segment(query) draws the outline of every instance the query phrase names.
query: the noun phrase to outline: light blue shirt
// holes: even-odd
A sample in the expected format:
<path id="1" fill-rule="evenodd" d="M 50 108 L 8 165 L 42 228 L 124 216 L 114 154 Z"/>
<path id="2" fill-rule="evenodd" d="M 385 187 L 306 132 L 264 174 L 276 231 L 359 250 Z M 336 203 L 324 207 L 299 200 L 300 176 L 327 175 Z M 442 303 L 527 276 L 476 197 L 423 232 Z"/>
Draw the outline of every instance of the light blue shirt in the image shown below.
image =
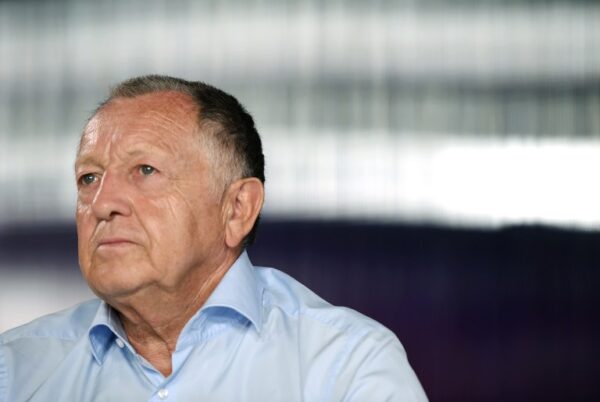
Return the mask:
<path id="1" fill-rule="evenodd" d="M 0 402 L 171 401 L 250 402 L 291 401 L 427 401 L 425 393 L 409 364 L 403 347 L 393 333 L 378 323 L 350 309 L 330 305 L 294 279 L 275 269 L 254 267 L 244 252 L 229 270 L 205 304 L 187 324 L 180 335 L 172 359 L 172 374 L 166 378 L 134 350 L 129 343 L 115 311 L 101 300 L 92 300 L 63 311 L 44 317 L 0 335 Z"/>

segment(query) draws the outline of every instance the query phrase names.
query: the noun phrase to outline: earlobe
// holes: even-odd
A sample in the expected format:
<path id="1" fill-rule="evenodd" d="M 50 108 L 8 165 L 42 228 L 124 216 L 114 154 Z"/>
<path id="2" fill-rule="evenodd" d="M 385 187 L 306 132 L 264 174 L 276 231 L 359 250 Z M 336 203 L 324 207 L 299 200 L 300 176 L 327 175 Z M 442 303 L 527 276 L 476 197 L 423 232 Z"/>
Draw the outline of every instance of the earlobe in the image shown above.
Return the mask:
<path id="1" fill-rule="evenodd" d="M 233 248 L 239 247 L 245 237 L 251 230 L 262 208 L 264 197 L 264 187 L 261 181 L 256 178 L 252 177 L 238 180 L 232 183 L 228 191 L 228 196 L 226 201 L 228 210 L 225 225 L 225 241 L 228 247 Z"/>

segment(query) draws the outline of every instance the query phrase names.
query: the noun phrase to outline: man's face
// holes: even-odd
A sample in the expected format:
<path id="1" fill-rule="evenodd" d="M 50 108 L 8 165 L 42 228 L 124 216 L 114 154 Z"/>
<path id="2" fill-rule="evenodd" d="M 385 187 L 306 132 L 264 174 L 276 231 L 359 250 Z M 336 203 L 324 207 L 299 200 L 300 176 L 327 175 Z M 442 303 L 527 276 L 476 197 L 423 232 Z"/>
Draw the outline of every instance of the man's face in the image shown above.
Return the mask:
<path id="1" fill-rule="evenodd" d="M 160 289 L 169 292 L 180 291 L 190 280 L 205 275 L 224 248 L 224 226 L 221 205 L 214 189 L 215 185 L 209 162 L 198 138 L 196 119 L 197 110 L 186 95 L 174 92 L 159 92 L 131 98 L 117 98 L 104 107 L 86 126 L 76 164 L 78 195 L 76 216 L 80 267 L 85 278 L 92 289 L 102 298 L 121 297 L 140 291 Z"/>

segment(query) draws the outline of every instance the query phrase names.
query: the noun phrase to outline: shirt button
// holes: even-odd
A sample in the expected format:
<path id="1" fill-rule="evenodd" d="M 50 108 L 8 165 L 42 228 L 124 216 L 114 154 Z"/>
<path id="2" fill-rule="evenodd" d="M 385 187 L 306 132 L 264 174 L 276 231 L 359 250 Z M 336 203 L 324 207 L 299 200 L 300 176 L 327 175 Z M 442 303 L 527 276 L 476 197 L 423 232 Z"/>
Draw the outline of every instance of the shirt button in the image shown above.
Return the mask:
<path id="1" fill-rule="evenodd" d="M 117 338 L 115 342 L 116 342 L 116 343 L 119 348 L 123 348 L 125 345 L 123 341 L 119 338 Z"/>
<path id="2" fill-rule="evenodd" d="M 158 397 L 162 400 L 166 399 L 168 396 L 168 390 L 164 388 L 163 388 L 158 391 Z"/>

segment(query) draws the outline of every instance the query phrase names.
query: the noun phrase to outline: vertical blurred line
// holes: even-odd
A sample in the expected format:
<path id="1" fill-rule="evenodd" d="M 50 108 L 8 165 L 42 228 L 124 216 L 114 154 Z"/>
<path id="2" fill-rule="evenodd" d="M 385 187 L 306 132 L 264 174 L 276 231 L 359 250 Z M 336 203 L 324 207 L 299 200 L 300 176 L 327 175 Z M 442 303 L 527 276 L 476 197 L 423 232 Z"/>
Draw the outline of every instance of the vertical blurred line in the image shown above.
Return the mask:
<path id="1" fill-rule="evenodd" d="M 10 129 L 10 114 L 9 110 L 10 104 L 11 82 L 5 78 L 10 74 L 9 68 L 10 64 L 10 35 L 11 29 L 10 4 L 5 2 L 0 2 L 0 61 L 0 94 L 0 212 L 0 217 L 9 210 L 6 194 L 8 191 L 8 180 L 5 179 L 8 166 L 7 157 L 9 149 Z"/>
<path id="2" fill-rule="evenodd" d="M 590 117 L 590 130 L 592 134 L 595 138 L 600 138 L 600 111 L 600 93 L 600 88 L 597 87 L 592 93 L 590 102 L 589 103 L 589 108 L 588 113 Z"/>
<path id="3" fill-rule="evenodd" d="M 600 23 L 597 23 L 600 19 L 600 7 L 592 7 L 590 4 L 584 14 L 589 17 L 584 19 L 583 27 L 584 43 L 583 50 L 585 57 L 585 66 L 596 66 L 600 65 Z M 589 128 L 591 136 L 598 138 L 600 135 L 600 75 L 597 71 L 595 77 L 594 87 L 591 92 L 588 104 Z M 585 70 L 586 76 L 590 75 L 589 71 Z M 595 21 L 596 23 L 590 23 L 591 21 Z"/>

